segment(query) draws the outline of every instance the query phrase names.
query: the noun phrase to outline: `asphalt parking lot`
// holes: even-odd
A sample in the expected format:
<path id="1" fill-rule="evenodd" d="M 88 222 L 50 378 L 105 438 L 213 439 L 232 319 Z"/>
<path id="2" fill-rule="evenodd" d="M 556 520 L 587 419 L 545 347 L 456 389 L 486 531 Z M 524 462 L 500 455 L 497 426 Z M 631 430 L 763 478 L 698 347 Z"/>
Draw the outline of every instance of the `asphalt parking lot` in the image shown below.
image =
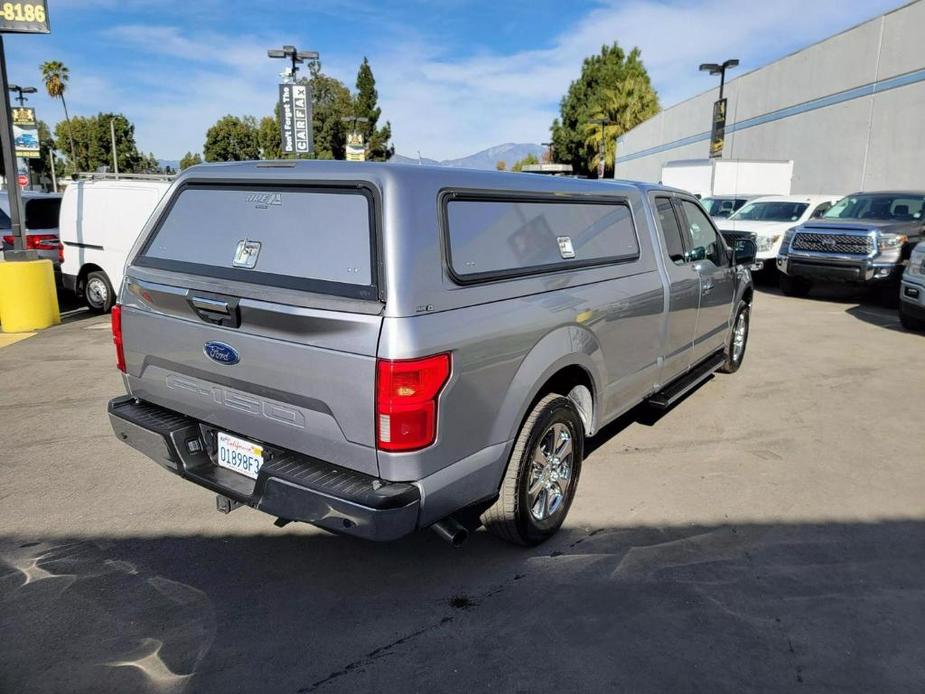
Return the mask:
<path id="1" fill-rule="evenodd" d="M 271 518 L 245 508 L 226 516 L 215 513 L 213 495 L 162 470 L 113 438 L 104 409 L 108 398 L 121 393 L 106 319 L 73 314 L 65 324 L 0 349 L 0 425 L 4 450 L 0 488 L 0 692 L 61 692 L 594 691 L 921 691 L 925 684 L 925 471 L 921 420 L 925 405 L 925 336 L 902 332 L 895 313 L 840 292 L 800 301 L 763 290 L 756 298 L 747 360 L 738 375 L 715 377 L 659 419 L 639 409 L 593 439 L 577 498 L 562 533 L 541 548 L 517 549 L 480 532 L 457 552 L 428 532 L 385 546 L 330 535 L 307 526 L 273 527 Z"/>

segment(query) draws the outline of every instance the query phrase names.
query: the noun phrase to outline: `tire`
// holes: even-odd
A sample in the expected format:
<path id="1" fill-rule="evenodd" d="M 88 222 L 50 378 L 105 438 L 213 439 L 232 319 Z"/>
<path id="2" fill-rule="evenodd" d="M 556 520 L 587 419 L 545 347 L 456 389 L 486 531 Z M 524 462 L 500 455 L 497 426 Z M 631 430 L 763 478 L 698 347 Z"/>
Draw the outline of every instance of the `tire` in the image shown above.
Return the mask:
<path id="1" fill-rule="evenodd" d="M 719 368 L 719 372 L 730 374 L 738 371 L 744 359 L 748 339 L 750 319 L 750 305 L 742 301 L 738 305 L 726 350 L 726 360 Z M 737 342 L 741 337 L 741 343 Z"/>
<path id="2" fill-rule="evenodd" d="M 881 305 L 887 308 L 900 308 L 900 285 L 895 283 L 881 286 L 876 288 L 876 299 Z"/>
<path id="3" fill-rule="evenodd" d="M 115 294 L 108 276 L 103 271 L 95 271 L 88 274 L 83 284 L 83 293 L 84 299 L 91 312 L 98 314 L 104 314 L 110 311 L 115 302 Z"/>
<path id="4" fill-rule="evenodd" d="M 780 272 L 779 281 L 779 285 L 785 296 L 792 297 L 804 298 L 808 296 L 812 286 L 811 282 L 803 278 L 790 276 Z"/>
<path id="5" fill-rule="evenodd" d="M 570 399 L 557 394 L 549 394 L 542 398 L 534 407 L 524 422 L 517 437 L 500 490 L 498 500 L 481 515 L 482 523 L 488 531 L 509 542 L 529 546 L 540 544 L 556 533 L 567 515 L 578 485 L 583 457 L 584 432 L 579 413 Z M 563 433 L 567 434 L 570 444 L 570 457 L 563 456 L 558 465 L 543 453 L 550 449 L 553 440 L 558 437 L 561 451 L 564 447 Z M 567 486 L 563 487 L 559 475 L 567 468 Z M 546 463 L 544 467 L 534 463 L 535 454 Z M 539 489 L 532 496 L 529 492 L 531 484 Z"/>
<path id="6" fill-rule="evenodd" d="M 899 311 L 899 317 L 902 327 L 907 330 L 914 331 L 925 331 L 925 322 L 921 319 L 908 314 L 903 309 L 903 302 L 900 302 Z"/>

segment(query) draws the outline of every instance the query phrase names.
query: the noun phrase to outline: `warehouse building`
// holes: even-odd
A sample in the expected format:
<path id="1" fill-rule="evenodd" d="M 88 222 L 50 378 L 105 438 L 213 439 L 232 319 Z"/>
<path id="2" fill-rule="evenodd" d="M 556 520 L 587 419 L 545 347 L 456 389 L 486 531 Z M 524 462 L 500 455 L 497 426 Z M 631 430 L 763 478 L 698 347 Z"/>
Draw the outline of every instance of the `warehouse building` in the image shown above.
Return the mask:
<path id="1" fill-rule="evenodd" d="M 841 193 L 880 189 L 925 189 L 925 0 L 915 1 L 727 82 L 724 95 L 727 99 L 726 129 L 723 159 L 794 160 L 792 188 L 793 193 Z M 616 178 L 658 182 L 664 162 L 707 158 L 710 150 L 710 131 L 716 88 L 666 109 L 617 139 Z"/>

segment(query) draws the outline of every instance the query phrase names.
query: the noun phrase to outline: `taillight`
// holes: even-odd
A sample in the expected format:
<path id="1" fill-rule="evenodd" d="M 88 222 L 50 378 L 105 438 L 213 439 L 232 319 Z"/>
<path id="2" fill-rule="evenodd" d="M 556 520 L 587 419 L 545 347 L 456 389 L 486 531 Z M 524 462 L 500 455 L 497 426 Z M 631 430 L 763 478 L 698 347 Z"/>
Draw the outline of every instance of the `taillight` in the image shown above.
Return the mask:
<path id="1" fill-rule="evenodd" d="M 116 352 L 116 364 L 118 369 L 123 373 L 126 371 L 123 344 L 121 313 L 121 305 L 117 304 L 111 308 L 111 321 L 113 340 Z"/>
<path id="2" fill-rule="evenodd" d="M 57 235 L 53 234 L 28 234 L 24 236 L 24 246 L 26 250 L 35 250 L 40 251 L 57 250 L 59 262 L 63 262 L 63 244 L 61 244 Z M 14 245 L 14 237 L 11 235 L 3 235 L 3 241 L 10 245 Z"/>
<path id="3" fill-rule="evenodd" d="M 391 360 L 381 359 L 377 360 L 376 412 L 377 447 L 381 450 L 396 452 L 416 450 L 432 445 L 436 437 L 437 415 L 437 398 L 450 375 L 451 363 L 450 354 L 440 354 L 419 359 L 405 360 Z"/>

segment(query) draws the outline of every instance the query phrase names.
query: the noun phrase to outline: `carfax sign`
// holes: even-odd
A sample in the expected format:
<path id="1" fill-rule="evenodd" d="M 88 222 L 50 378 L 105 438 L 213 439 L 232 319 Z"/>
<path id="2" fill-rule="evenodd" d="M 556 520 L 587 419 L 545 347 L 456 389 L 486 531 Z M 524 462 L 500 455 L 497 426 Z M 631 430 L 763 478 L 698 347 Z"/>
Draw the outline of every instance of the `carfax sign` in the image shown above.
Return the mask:
<path id="1" fill-rule="evenodd" d="M 312 118 L 312 108 L 308 85 L 294 84 L 279 84 L 280 118 L 282 145 L 283 153 L 304 154 L 309 154 L 313 152 Z"/>
<path id="2" fill-rule="evenodd" d="M 40 158 L 40 147 L 35 110 L 29 107 L 16 107 L 11 110 L 12 114 L 13 135 L 16 157 L 23 158 Z"/>
<path id="3" fill-rule="evenodd" d="M 34 0 L 30 2 L 6 2 L 0 3 L 0 33 L 50 33 L 50 28 L 47 10 L 46 0 Z"/>

